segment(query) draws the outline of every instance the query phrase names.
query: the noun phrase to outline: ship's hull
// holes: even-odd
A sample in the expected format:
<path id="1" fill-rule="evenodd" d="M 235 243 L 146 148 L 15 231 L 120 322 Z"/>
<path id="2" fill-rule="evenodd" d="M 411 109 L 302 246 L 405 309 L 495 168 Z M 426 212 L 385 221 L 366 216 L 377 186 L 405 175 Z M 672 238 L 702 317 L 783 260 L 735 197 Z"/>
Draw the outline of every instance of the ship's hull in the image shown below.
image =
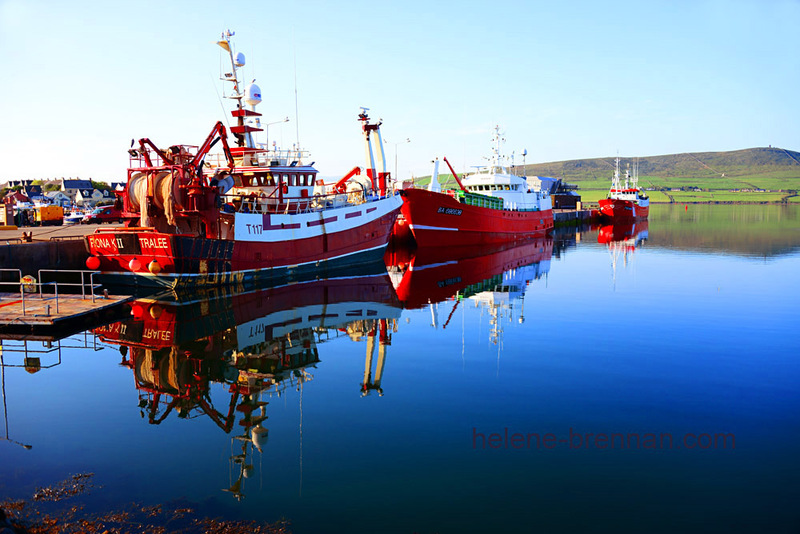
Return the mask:
<path id="1" fill-rule="evenodd" d="M 600 212 L 602 217 L 614 221 L 633 221 L 647 219 L 649 215 L 649 205 L 643 206 L 630 200 L 612 199 L 607 198 L 599 201 Z"/>
<path id="2" fill-rule="evenodd" d="M 347 275 L 359 266 L 381 260 L 402 201 L 397 197 L 389 197 L 378 201 L 309 214 L 293 215 L 257 214 L 236 214 L 235 232 L 231 239 L 215 239 L 163 233 L 144 228 L 122 228 L 111 231 L 99 231 L 87 237 L 88 251 L 100 261 L 101 281 L 107 285 L 142 287 L 169 287 L 244 284 L 270 284 Z"/>
<path id="3" fill-rule="evenodd" d="M 402 191 L 403 201 L 401 212 L 419 247 L 480 245 L 504 243 L 546 234 L 553 226 L 553 218 L 552 209 L 537 211 L 520 211 L 495 209 L 468 205 L 459 202 L 448 194 L 433 192 L 422 189 L 407 189 Z"/>

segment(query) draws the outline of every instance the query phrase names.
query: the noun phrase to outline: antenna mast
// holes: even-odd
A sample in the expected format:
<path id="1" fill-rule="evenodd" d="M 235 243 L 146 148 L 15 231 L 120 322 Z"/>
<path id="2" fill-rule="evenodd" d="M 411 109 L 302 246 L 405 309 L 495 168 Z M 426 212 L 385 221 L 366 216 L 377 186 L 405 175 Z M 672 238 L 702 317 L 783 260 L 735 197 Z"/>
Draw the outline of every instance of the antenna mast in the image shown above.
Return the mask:
<path id="1" fill-rule="evenodd" d="M 231 114 L 237 118 L 237 125 L 229 129 L 236 136 L 237 146 L 254 148 L 255 144 L 251 132 L 261 131 L 259 119 L 260 113 L 255 112 L 255 106 L 261 102 L 261 90 L 254 82 L 250 84 L 244 93 L 241 89 L 237 70 L 245 65 L 245 56 L 241 53 L 234 54 L 230 38 L 236 33 L 226 29 L 217 44 L 228 52 L 231 63 L 231 72 L 225 73 L 222 80 L 233 82 L 234 94 L 226 97 L 237 101 L 236 109 Z M 244 121 L 248 118 L 255 118 L 256 126 L 247 125 Z M 243 107 L 243 99 L 252 107 L 251 111 Z"/>

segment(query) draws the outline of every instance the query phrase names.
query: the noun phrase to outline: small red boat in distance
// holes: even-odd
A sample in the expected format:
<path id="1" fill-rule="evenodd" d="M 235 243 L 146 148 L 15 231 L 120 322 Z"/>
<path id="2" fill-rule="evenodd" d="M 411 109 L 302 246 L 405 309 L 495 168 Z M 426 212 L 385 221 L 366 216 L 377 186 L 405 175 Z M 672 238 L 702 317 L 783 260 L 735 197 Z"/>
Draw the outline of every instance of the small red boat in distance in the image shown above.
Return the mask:
<path id="1" fill-rule="evenodd" d="M 600 211 L 603 218 L 614 222 L 621 221 L 634 221 L 647 219 L 649 214 L 649 197 L 638 186 L 638 169 L 636 166 L 632 177 L 627 170 L 624 183 L 620 179 L 619 156 L 616 161 L 616 167 L 608 197 L 599 201 Z"/>

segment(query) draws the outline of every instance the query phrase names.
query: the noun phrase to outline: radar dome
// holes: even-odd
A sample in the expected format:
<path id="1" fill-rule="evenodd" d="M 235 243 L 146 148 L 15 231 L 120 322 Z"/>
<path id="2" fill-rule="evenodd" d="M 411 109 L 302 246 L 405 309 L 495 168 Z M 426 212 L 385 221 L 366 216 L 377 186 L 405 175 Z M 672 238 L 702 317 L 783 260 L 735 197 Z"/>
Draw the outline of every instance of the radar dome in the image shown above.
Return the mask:
<path id="1" fill-rule="evenodd" d="M 237 67 L 241 67 L 245 65 L 245 57 L 243 53 L 240 52 L 236 54 L 235 59 L 235 64 Z"/>
<path id="2" fill-rule="evenodd" d="M 263 453 L 263 450 L 266 445 L 268 441 L 268 436 L 269 430 L 265 428 L 260 424 L 251 429 L 251 441 L 258 451 Z"/>
<path id="3" fill-rule="evenodd" d="M 245 103 L 251 106 L 255 106 L 262 101 L 260 87 L 254 83 L 252 83 L 247 86 L 245 93 Z"/>

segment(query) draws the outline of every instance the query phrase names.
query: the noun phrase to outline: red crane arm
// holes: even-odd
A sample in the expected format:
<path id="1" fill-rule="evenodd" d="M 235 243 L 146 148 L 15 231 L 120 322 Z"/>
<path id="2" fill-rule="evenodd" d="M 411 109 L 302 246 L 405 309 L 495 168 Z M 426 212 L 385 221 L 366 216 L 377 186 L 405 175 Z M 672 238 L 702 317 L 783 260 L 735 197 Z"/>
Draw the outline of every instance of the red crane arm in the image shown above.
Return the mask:
<path id="1" fill-rule="evenodd" d="M 139 140 L 140 150 L 141 154 L 144 156 L 146 165 L 149 167 L 153 167 L 152 162 L 149 156 L 149 153 L 145 146 L 145 145 L 149 145 L 164 162 L 169 165 L 173 163 L 172 159 L 169 157 L 149 140 L 149 138 L 143 138 Z"/>
<path id="2" fill-rule="evenodd" d="M 443 158 L 444 162 L 446 163 L 454 177 L 459 186 L 461 190 L 466 192 L 466 190 L 463 185 L 458 176 L 458 175 L 454 170 L 452 166 L 445 156 Z"/>
<path id="3" fill-rule="evenodd" d="M 354 176 L 361 174 L 361 168 L 357 166 L 350 171 L 343 177 L 338 181 L 336 183 L 333 187 L 333 191 L 339 191 L 343 187 L 344 183 Z"/>
<path id="4" fill-rule="evenodd" d="M 227 142 L 227 132 L 225 127 L 221 121 L 218 121 L 204 142 L 191 162 L 190 165 L 194 167 L 203 159 L 217 141 L 221 140 L 224 148 L 224 152 L 229 168 L 233 168 L 234 164 Z"/>

